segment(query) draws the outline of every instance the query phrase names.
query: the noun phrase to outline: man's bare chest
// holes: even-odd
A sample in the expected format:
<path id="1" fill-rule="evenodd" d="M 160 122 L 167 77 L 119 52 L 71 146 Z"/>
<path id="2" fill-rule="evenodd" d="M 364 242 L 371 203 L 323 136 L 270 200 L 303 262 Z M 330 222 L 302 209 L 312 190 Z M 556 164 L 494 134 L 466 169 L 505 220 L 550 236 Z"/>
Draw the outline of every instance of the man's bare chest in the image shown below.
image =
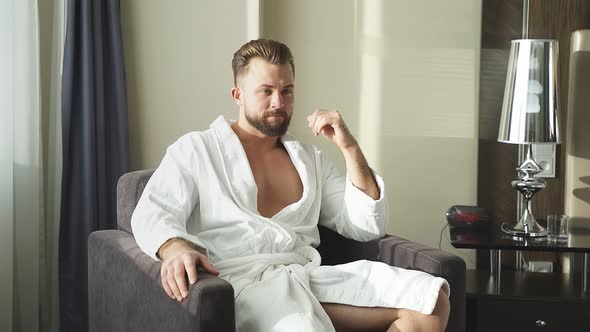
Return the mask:
<path id="1" fill-rule="evenodd" d="M 271 217 L 287 206 L 300 200 L 303 193 L 303 186 L 298 172 L 287 153 L 283 152 L 265 156 L 262 158 L 249 158 L 251 168 L 258 190 L 257 205 L 258 211 L 262 216 Z"/>

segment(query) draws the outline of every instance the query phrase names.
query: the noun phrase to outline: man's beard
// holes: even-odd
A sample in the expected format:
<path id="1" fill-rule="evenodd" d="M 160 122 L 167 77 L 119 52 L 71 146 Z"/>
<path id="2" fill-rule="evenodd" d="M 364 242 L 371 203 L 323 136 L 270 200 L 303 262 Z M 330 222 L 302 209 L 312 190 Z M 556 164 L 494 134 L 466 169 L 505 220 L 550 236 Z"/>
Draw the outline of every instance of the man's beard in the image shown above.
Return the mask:
<path id="1" fill-rule="evenodd" d="M 287 132 L 289 125 L 291 117 L 286 111 L 282 110 L 278 110 L 276 111 L 266 112 L 260 117 L 251 116 L 249 112 L 245 110 L 245 117 L 249 124 L 254 127 L 266 136 L 277 137 L 283 136 Z M 270 123 L 267 118 L 273 116 L 281 116 L 285 119 L 282 122 L 275 124 Z"/>

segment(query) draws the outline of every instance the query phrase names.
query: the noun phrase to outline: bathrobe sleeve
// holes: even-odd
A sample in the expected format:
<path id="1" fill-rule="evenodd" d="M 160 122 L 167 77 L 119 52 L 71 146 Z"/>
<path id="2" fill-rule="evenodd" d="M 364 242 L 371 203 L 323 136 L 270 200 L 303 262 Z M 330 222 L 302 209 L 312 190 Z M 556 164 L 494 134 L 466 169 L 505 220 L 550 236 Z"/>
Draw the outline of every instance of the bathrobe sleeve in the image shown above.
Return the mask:
<path id="1" fill-rule="evenodd" d="M 194 208 L 199 198 L 198 194 L 197 179 L 191 174 L 196 174 L 194 168 L 198 167 L 197 160 L 197 154 L 191 141 L 186 135 L 169 147 L 162 161 L 148 182 L 136 207 L 131 219 L 132 231 L 139 246 L 143 251 L 154 259 L 159 260 L 156 254 L 159 249 L 167 240 L 175 237 L 184 239 L 197 246 L 207 250 L 204 244 L 195 236 L 187 233 L 186 223 Z"/>
<path id="2" fill-rule="evenodd" d="M 330 160 L 321 152 L 319 156 L 321 165 L 322 191 L 319 224 L 335 231 L 346 237 L 359 241 L 368 241 L 380 238 L 385 235 L 385 229 L 388 218 L 388 210 L 383 179 L 375 172 L 371 170 L 379 189 L 380 197 L 375 200 L 353 185 L 349 178 L 341 175 Z"/>

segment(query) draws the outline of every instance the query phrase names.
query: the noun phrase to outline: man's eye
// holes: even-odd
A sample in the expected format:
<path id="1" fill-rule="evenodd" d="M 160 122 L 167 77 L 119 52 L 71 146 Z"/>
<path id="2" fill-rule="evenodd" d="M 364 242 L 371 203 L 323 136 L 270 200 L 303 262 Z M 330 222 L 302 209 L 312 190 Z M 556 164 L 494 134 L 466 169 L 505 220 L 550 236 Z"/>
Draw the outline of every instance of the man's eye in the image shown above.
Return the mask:
<path id="1" fill-rule="evenodd" d="M 269 95 L 267 94 L 271 94 L 271 90 L 269 89 L 263 89 L 259 91 L 262 93 L 265 94 Z"/>
<path id="2" fill-rule="evenodd" d="M 286 89 L 282 92 L 284 93 L 282 94 L 289 95 L 293 94 L 293 90 L 291 89 Z"/>

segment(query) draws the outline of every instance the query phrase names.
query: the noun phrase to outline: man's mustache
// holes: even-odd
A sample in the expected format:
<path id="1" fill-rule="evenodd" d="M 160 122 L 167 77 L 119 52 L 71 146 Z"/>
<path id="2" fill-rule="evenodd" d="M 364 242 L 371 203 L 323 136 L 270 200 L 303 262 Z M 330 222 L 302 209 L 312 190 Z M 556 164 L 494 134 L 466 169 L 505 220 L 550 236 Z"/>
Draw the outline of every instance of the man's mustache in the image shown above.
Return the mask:
<path id="1" fill-rule="evenodd" d="M 274 111 L 266 112 L 264 115 L 265 118 L 273 116 L 280 116 L 287 117 L 288 115 L 286 111 L 282 110 L 276 110 Z"/>

